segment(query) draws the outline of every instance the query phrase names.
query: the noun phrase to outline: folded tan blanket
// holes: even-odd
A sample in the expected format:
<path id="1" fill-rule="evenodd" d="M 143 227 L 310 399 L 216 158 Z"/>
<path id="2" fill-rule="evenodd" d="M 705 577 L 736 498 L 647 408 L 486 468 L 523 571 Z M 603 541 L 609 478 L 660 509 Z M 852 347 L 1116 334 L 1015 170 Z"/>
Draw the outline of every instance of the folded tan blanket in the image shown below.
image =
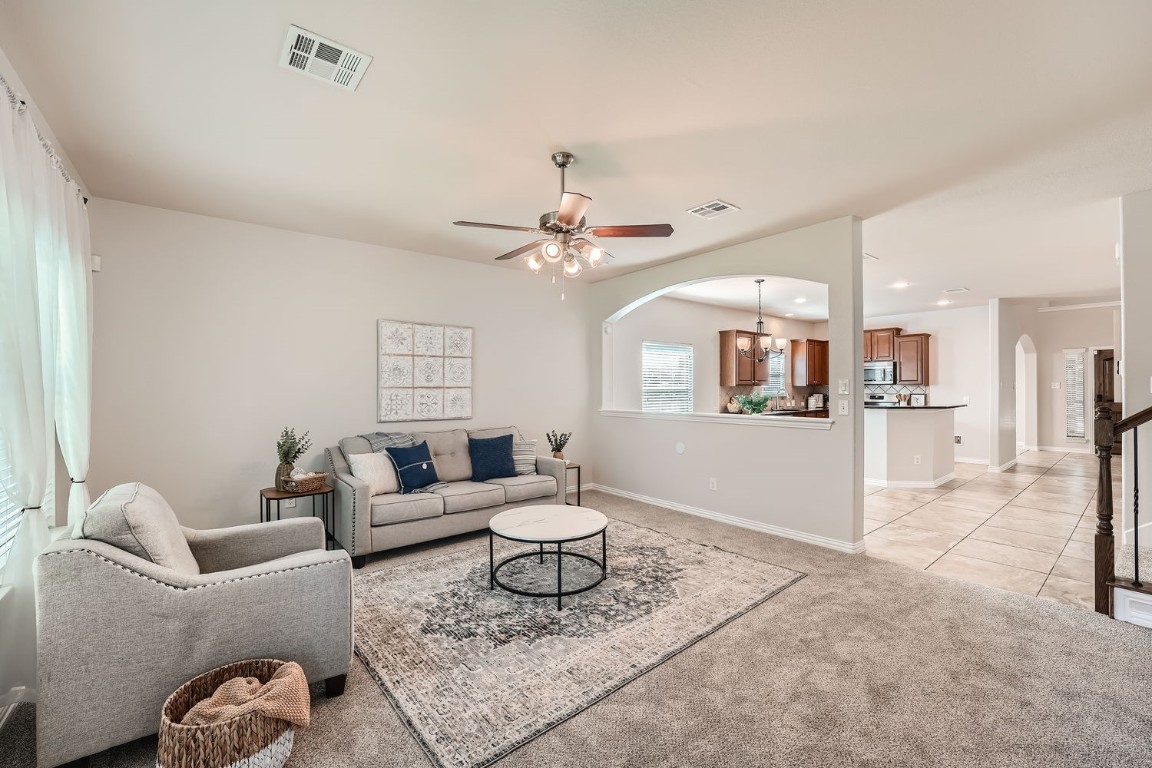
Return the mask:
<path id="1" fill-rule="evenodd" d="M 268 717 L 285 720 L 303 729 L 309 725 L 310 711 L 310 697 L 307 679 L 300 665 L 294 662 L 288 662 L 279 668 L 265 685 L 253 677 L 230 679 L 223 683 L 210 697 L 195 704 L 182 719 L 181 724 L 191 726 L 220 723 L 252 712 L 258 712 Z"/>

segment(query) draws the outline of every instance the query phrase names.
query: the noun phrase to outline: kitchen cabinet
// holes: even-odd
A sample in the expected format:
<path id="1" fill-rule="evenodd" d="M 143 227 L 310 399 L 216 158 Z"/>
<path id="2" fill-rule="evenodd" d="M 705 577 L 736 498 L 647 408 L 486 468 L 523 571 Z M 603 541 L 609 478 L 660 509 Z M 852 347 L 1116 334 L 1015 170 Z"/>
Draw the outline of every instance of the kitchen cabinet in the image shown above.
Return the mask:
<path id="1" fill-rule="evenodd" d="M 828 342 L 824 340 L 809 340 L 791 340 L 792 380 L 792 386 L 810 386 L 825 385 L 829 384 Z"/>
<path id="2" fill-rule="evenodd" d="M 900 385 L 926 385 L 930 384 L 929 361 L 929 334 L 908 334 L 895 336 L 896 379 L 896 383 Z"/>
<path id="3" fill-rule="evenodd" d="M 864 331 L 864 362 L 879 361 L 894 361 L 896 350 L 896 338 L 900 335 L 901 329 L 897 328 L 884 328 Z"/>
<path id="4" fill-rule="evenodd" d="M 768 360 L 759 363 L 739 353 L 737 344 L 741 338 L 749 338 L 753 354 L 759 347 L 759 337 L 755 332 L 735 330 L 720 331 L 720 386 L 725 387 L 762 384 L 768 382 Z"/>

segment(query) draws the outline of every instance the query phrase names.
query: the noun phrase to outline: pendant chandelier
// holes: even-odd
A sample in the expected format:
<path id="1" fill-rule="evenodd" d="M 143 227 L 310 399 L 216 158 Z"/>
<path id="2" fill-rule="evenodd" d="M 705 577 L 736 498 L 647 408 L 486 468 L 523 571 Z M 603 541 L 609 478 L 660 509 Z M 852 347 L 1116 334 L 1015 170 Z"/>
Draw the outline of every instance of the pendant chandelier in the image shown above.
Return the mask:
<path id="1" fill-rule="evenodd" d="M 772 333 L 765 333 L 762 312 L 762 288 L 763 278 L 759 278 L 754 280 L 757 285 L 758 299 L 758 318 L 756 324 L 756 344 L 757 350 L 753 353 L 753 340 L 747 336 L 737 337 L 737 350 L 743 356 L 752 360 L 757 363 L 761 363 L 770 358 L 783 355 L 788 342 L 786 338 L 774 339 Z"/>

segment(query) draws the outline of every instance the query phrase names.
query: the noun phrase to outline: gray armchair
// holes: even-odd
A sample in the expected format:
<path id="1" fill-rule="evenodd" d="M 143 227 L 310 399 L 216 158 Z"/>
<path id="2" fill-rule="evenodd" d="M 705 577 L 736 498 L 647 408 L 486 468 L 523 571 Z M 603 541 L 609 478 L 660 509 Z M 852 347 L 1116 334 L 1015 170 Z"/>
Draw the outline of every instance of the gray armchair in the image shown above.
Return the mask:
<path id="1" fill-rule="evenodd" d="M 325 680 L 328 696 L 342 694 L 353 651 L 351 561 L 344 551 L 325 551 L 324 527 L 319 519 L 305 518 L 203 531 L 180 528 L 200 572 L 166 567 L 100 540 L 85 538 L 56 541 L 36 561 L 39 698 L 37 708 L 38 765 L 55 766 L 158 731 L 163 700 L 188 679 L 218 666 L 248 658 L 274 658 L 299 662 L 311 682 Z"/>

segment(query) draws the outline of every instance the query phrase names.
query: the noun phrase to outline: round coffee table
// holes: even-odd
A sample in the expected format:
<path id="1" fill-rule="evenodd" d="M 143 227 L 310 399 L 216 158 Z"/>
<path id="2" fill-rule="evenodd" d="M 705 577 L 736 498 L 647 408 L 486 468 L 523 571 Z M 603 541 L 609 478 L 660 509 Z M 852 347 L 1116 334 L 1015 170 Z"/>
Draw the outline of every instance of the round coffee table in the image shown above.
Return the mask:
<path id="1" fill-rule="evenodd" d="M 532 505 L 504 511 L 491 518 L 489 528 L 490 572 L 490 590 L 498 586 L 511 593 L 534 597 L 556 597 L 558 610 L 562 610 L 562 598 L 589 590 L 601 583 L 606 578 L 606 531 L 608 520 L 601 512 L 587 508 L 568 505 Z M 556 592 L 525 591 L 510 586 L 501 581 L 498 574 L 501 568 L 514 561 L 537 556 L 543 565 L 546 544 L 556 544 L 557 572 Z M 564 590 L 562 582 L 562 566 L 564 558 L 582 559 L 592 563 L 599 568 L 599 578 L 591 584 L 575 589 Z M 512 541 L 539 544 L 539 551 L 531 551 L 510 556 L 496 563 L 494 557 L 494 537 Z M 598 535 L 602 537 L 601 560 L 581 553 L 562 551 L 563 544 L 592 538 Z"/>

